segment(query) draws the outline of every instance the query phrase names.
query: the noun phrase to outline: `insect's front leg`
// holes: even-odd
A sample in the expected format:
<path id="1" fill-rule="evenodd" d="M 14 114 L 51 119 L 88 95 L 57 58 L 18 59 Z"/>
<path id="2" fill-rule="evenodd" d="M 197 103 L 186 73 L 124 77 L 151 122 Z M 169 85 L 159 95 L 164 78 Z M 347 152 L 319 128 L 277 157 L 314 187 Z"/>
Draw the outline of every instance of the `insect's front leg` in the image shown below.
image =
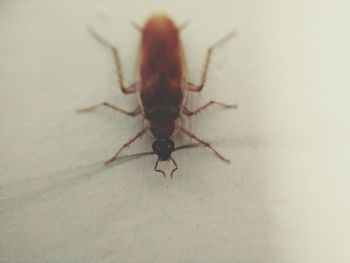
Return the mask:
<path id="1" fill-rule="evenodd" d="M 224 108 L 238 108 L 238 105 L 236 104 L 227 104 L 216 101 L 209 101 L 209 102 L 198 108 L 192 111 L 188 109 L 185 107 L 183 108 L 183 112 L 185 115 L 190 117 L 191 116 L 195 115 L 201 111 L 202 111 L 212 105 L 218 105 Z"/>
<path id="2" fill-rule="evenodd" d="M 114 162 L 117 158 L 120 153 L 126 148 L 130 145 L 137 139 L 141 137 L 146 133 L 147 129 L 144 129 L 140 131 L 136 136 L 131 139 L 120 148 L 115 154 L 112 158 L 105 162 L 105 165 L 108 165 Z"/>
<path id="3" fill-rule="evenodd" d="M 231 160 L 227 159 L 224 157 L 213 148 L 210 144 L 199 138 L 197 136 L 183 128 L 182 128 L 179 130 L 191 138 L 195 140 L 204 146 L 208 148 L 213 151 L 215 155 L 223 161 L 227 163 L 231 162 L 229 161 Z"/>
<path id="4" fill-rule="evenodd" d="M 95 110 L 101 107 L 106 107 L 112 109 L 113 111 L 120 112 L 128 116 L 133 117 L 138 116 L 141 112 L 141 110 L 139 106 L 137 107 L 132 111 L 127 111 L 122 109 L 107 102 L 103 102 L 96 105 L 91 106 L 86 108 L 79 109 L 76 111 L 81 112 L 90 112 Z"/>

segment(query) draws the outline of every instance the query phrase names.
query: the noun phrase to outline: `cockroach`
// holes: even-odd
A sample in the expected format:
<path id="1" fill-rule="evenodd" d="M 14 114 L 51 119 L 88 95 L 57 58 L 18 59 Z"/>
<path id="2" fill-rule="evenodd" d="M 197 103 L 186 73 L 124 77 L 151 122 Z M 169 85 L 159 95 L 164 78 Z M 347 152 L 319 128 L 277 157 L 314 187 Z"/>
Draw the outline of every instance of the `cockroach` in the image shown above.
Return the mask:
<path id="1" fill-rule="evenodd" d="M 141 32 L 138 72 L 138 80 L 130 86 L 125 86 L 122 68 L 118 50 L 94 31 L 90 29 L 91 34 L 101 43 L 112 51 L 116 68 L 116 73 L 120 89 L 126 95 L 137 94 L 139 105 L 132 111 L 125 110 L 106 102 L 78 110 L 82 112 L 90 112 L 101 107 L 106 107 L 116 112 L 120 112 L 131 117 L 142 115 L 144 122 L 144 128 L 120 148 L 104 165 L 108 165 L 116 161 L 122 151 L 147 132 L 156 139 L 152 145 L 152 151 L 143 154 L 156 154 L 158 157 L 153 170 L 167 176 L 164 171 L 157 168 L 159 161 L 172 161 L 175 167 L 171 172 L 171 178 L 178 167 L 172 156 L 173 151 L 193 147 L 189 144 L 175 148 L 172 138 L 181 132 L 212 151 L 222 161 L 229 163 L 229 160 L 225 158 L 208 143 L 181 126 L 183 118 L 193 116 L 212 105 L 216 105 L 226 108 L 237 108 L 237 105 L 227 104 L 212 100 L 194 110 L 187 109 L 186 104 L 187 92 L 201 92 L 206 83 L 209 65 L 214 49 L 230 39 L 234 36 L 234 32 L 227 35 L 210 47 L 207 52 L 201 78 L 200 85 L 195 85 L 188 81 L 186 75 L 184 54 L 180 38 L 181 27 L 177 27 L 173 20 L 164 14 L 156 14 L 147 19 L 143 27 L 135 26 Z"/>

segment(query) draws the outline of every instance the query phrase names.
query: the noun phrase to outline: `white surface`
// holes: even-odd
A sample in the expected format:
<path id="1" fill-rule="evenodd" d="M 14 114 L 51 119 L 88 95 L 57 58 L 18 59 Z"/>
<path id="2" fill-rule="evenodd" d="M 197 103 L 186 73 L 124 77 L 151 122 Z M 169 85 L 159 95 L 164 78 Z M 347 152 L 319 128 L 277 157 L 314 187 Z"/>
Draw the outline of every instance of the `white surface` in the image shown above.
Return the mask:
<path id="1" fill-rule="evenodd" d="M 349 4 L 345 1 L 145 1 L 81 1 L 2 1 L 0 7 L 0 92 L 0 141 L 0 262 L 250 262 L 254 263 L 349 262 L 349 196 L 349 67 Z M 192 119 L 188 125 L 197 135 L 206 139 L 233 162 L 227 166 L 203 148 L 174 153 L 179 168 L 173 180 L 163 178 L 153 172 L 155 157 L 149 157 L 106 169 L 93 164 L 108 158 L 142 126 L 141 119 L 131 119 L 105 111 L 84 115 L 75 114 L 74 109 L 107 100 L 126 109 L 132 109 L 137 100 L 125 96 L 116 88 L 113 61 L 109 51 L 94 40 L 86 31 L 86 25 L 91 24 L 119 48 L 128 81 L 132 82 L 139 35 L 129 24 L 132 19 L 141 25 L 147 16 L 156 11 L 165 11 L 179 23 L 189 20 L 190 24 L 183 33 L 190 80 L 198 82 L 206 48 L 220 37 L 234 28 L 238 30 L 237 37 L 214 54 L 207 85 L 200 96 L 192 100 L 191 108 L 212 99 L 240 103 L 238 111 L 225 111 L 213 108 Z M 134 144 L 124 153 L 134 153 L 150 149 L 152 140 L 147 136 Z"/>

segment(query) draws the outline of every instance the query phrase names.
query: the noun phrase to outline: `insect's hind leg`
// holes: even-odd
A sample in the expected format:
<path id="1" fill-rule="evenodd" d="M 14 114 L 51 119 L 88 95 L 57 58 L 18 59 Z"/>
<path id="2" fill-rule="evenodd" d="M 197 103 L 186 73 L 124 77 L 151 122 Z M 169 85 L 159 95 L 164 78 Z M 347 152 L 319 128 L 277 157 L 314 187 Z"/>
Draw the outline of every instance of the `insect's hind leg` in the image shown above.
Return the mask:
<path id="1" fill-rule="evenodd" d="M 91 112 L 101 107 L 106 107 L 111 109 L 114 111 L 119 112 L 131 117 L 134 117 L 140 114 L 141 112 L 141 110 L 139 106 L 132 111 L 127 111 L 122 109 L 107 102 L 103 102 L 96 105 L 95 105 L 85 108 L 80 109 L 76 110 L 80 113 L 89 112 Z"/>
<path id="2" fill-rule="evenodd" d="M 195 85 L 192 83 L 187 83 L 188 87 L 188 90 L 194 92 L 201 92 L 206 82 L 207 78 L 208 71 L 212 55 L 212 54 L 215 49 L 229 40 L 235 35 L 235 31 L 231 32 L 221 39 L 212 45 L 207 51 L 207 52 L 203 69 L 201 79 L 201 81 L 199 85 Z"/>
<path id="3" fill-rule="evenodd" d="M 137 90 L 137 85 L 135 84 L 132 85 L 127 87 L 124 85 L 124 80 L 122 66 L 121 62 L 117 48 L 116 48 L 106 40 L 100 36 L 97 32 L 90 27 L 88 27 L 88 29 L 91 35 L 99 42 L 103 45 L 107 47 L 112 51 L 116 68 L 116 72 L 118 80 L 118 83 L 122 92 L 127 95 L 128 94 L 132 94 L 136 92 Z"/>
<path id="4" fill-rule="evenodd" d="M 198 142 L 204 146 L 208 148 L 213 151 L 216 156 L 223 161 L 227 163 L 231 162 L 229 161 L 231 160 L 227 159 L 224 157 L 219 153 L 208 143 L 201 139 L 200 139 L 192 133 L 183 128 L 179 129 L 185 134 Z"/>
<path id="5" fill-rule="evenodd" d="M 233 108 L 237 109 L 238 107 L 238 105 L 236 104 L 227 104 L 212 100 L 207 103 L 193 111 L 189 110 L 185 107 L 184 108 L 184 114 L 189 117 L 197 114 L 201 111 L 202 111 L 212 105 L 216 105 L 220 106 L 224 108 Z"/>
<path id="6" fill-rule="evenodd" d="M 109 165 L 115 161 L 120 153 L 126 148 L 130 145 L 137 139 L 141 137 L 146 133 L 147 129 L 142 129 L 137 135 L 131 139 L 126 143 L 115 153 L 113 157 L 104 163 L 105 165 Z"/>

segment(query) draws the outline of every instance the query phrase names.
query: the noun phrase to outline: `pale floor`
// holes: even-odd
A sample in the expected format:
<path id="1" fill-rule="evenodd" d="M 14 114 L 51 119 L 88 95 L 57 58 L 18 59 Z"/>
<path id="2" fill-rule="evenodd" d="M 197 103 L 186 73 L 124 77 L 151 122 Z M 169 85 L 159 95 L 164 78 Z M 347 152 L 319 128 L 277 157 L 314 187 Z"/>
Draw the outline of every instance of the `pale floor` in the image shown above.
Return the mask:
<path id="1" fill-rule="evenodd" d="M 0 221 L 0 262 L 206 262 L 271 263 L 350 262 L 349 153 L 349 90 L 350 46 L 348 10 L 350 6 L 347 1 L 228 1 L 171 1 L 167 0 L 145 1 L 128 0 L 112 1 L 1 1 L 0 6 Z M 180 25 L 188 20 L 190 25 L 182 33 L 188 66 L 189 81 L 198 82 L 206 48 L 226 33 L 236 28 L 238 35 L 214 54 L 207 84 L 201 95 L 189 97 L 189 107 L 193 108 L 212 99 L 240 105 L 238 110 L 223 110 L 214 107 L 187 121 L 186 127 L 209 142 L 232 161 L 228 166 L 202 148 L 174 153 L 179 168 L 172 180 L 163 178 L 153 171 L 155 157 L 151 156 L 128 162 L 106 169 L 101 164 L 142 127 L 142 121 L 102 110 L 92 114 L 76 114 L 74 109 L 105 101 L 130 110 L 137 104 L 135 98 L 124 96 L 115 85 L 116 79 L 111 53 L 98 43 L 87 33 L 86 26 L 91 25 L 119 48 L 127 81 L 133 82 L 139 35 L 130 25 L 132 20 L 140 24 L 154 11 L 165 11 Z M 130 147 L 125 154 L 151 150 L 152 138 L 146 136 Z M 185 138 L 179 138 L 178 143 L 186 143 Z"/>

